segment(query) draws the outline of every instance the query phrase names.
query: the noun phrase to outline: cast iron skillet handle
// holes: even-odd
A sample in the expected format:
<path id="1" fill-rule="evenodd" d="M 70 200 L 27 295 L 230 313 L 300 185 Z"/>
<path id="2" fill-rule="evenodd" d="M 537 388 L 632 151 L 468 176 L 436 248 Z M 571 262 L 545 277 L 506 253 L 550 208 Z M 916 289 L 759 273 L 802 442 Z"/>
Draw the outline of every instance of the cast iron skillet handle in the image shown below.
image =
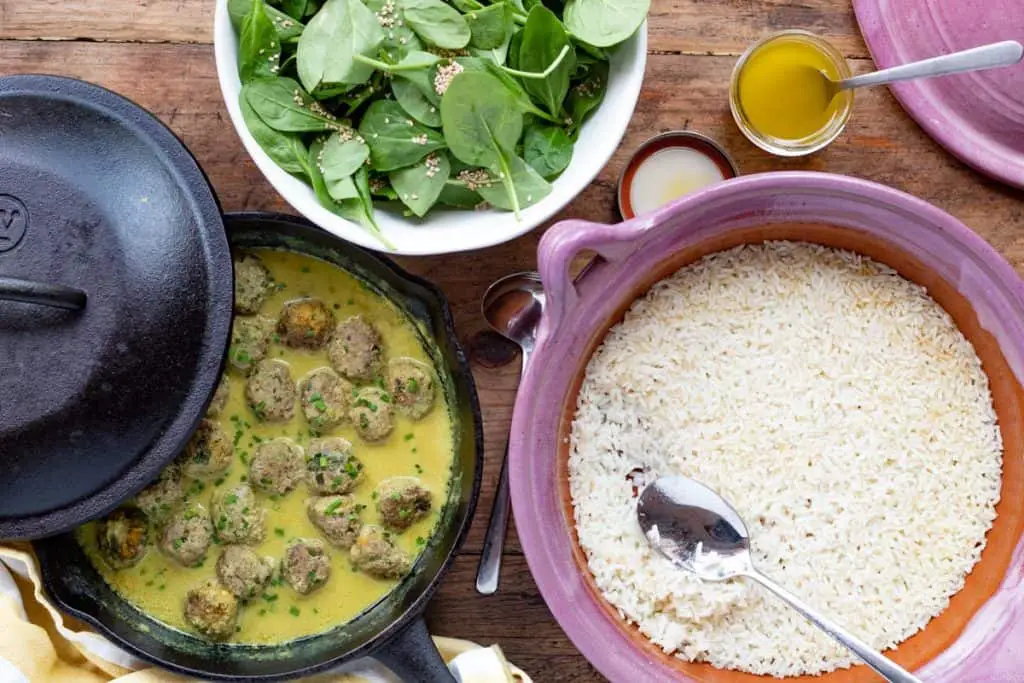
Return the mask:
<path id="1" fill-rule="evenodd" d="M 372 655 L 382 662 L 406 683 L 454 683 L 455 680 L 434 644 L 421 614 L 395 635 L 379 650 Z"/>
<path id="2" fill-rule="evenodd" d="M 0 277 L 0 300 L 7 300 L 73 310 L 79 310 L 85 307 L 87 296 L 84 291 L 70 287 L 15 278 Z"/>

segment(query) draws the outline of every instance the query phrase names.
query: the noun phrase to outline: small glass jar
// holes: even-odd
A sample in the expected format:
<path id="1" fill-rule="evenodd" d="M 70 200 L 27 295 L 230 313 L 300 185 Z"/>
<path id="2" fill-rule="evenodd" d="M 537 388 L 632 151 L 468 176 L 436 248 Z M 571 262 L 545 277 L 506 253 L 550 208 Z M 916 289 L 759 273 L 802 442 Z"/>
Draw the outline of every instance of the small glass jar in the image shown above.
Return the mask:
<path id="1" fill-rule="evenodd" d="M 853 94 L 851 90 L 838 92 L 827 107 L 833 112 L 824 125 L 811 134 L 793 139 L 776 136 L 758 129 L 744 110 L 741 98 L 740 85 L 748 65 L 762 50 L 776 48 L 790 42 L 813 48 L 821 58 L 823 69 L 834 81 L 848 78 L 852 75 L 848 64 L 842 54 L 827 41 L 809 32 L 800 30 L 788 30 L 773 34 L 754 44 L 741 55 L 732 73 L 730 89 L 730 107 L 737 125 L 750 141 L 762 149 L 778 156 L 793 157 L 808 155 L 825 147 L 841 134 L 851 114 L 853 103 Z M 785 92 L 779 92 L 778 97 L 783 98 L 789 95 Z"/>

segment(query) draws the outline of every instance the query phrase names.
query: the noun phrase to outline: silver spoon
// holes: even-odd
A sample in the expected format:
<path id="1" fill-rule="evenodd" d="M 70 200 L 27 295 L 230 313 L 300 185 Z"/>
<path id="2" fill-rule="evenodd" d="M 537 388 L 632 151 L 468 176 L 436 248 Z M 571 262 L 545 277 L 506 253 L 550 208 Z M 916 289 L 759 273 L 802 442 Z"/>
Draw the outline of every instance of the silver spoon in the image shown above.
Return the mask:
<path id="1" fill-rule="evenodd" d="M 491 327 L 499 334 L 517 344 L 522 350 L 521 376 L 525 369 L 535 345 L 536 331 L 545 302 L 545 296 L 539 274 L 535 272 L 520 272 L 501 278 L 489 287 L 482 300 L 482 314 Z M 490 595 L 496 592 L 498 586 L 504 542 L 510 513 L 509 481 L 507 468 L 508 448 L 507 444 L 500 474 L 498 486 L 489 521 L 476 581 L 476 589 L 481 594 Z"/>
<path id="2" fill-rule="evenodd" d="M 754 568 L 749 549 L 749 534 L 739 514 L 714 491 L 691 479 L 680 476 L 659 477 L 644 489 L 639 498 L 637 512 L 639 523 L 649 543 L 661 554 L 678 567 L 693 573 L 704 581 L 720 581 L 737 577 L 746 577 L 754 580 L 786 602 L 810 621 L 848 648 L 885 679 L 894 683 L 922 683 L 917 678 L 829 619 L 825 617 L 774 581 Z"/>
<path id="3" fill-rule="evenodd" d="M 823 77 L 830 100 L 841 91 L 862 87 L 880 85 L 907 80 L 919 79 L 1011 65 L 1018 63 L 1024 58 L 1024 47 L 1018 41 L 1008 40 L 898 66 L 845 79 L 841 81 L 834 81 L 824 72 L 815 70 Z"/>

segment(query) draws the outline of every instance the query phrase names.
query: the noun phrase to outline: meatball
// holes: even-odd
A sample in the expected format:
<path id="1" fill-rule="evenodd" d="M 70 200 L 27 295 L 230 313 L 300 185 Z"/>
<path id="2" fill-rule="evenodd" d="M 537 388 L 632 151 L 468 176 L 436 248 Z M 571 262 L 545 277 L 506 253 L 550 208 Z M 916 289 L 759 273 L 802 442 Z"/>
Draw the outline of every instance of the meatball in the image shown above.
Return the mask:
<path id="1" fill-rule="evenodd" d="M 349 417 L 355 426 L 356 431 L 365 441 L 372 442 L 382 441 L 390 435 L 394 426 L 394 420 L 391 395 L 385 391 L 376 387 L 364 387 L 358 391 L 353 400 L 353 404 L 349 411 Z"/>
<path id="2" fill-rule="evenodd" d="M 345 439 L 337 437 L 312 440 L 310 444 L 306 459 L 307 486 L 315 494 L 343 494 L 351 491 L 364 480 L 363 465 L 352 453 L 352 444 Z"/>
<path id="3" fill-rule="evenodd" d="M 296 388 L 291 376 L 288 364 L 279 360 L 263 360 L 254 366 L 246 384 L 246 396 L 250 406 L 260 420 L 270 422 L 286 422 L 291 420 L 294 414 L 296 398 Z"/>
<path id="4" fill-rule="evenodd" d="M 187 593 L 184 606 L 184 617 L 202 635 L 215 640 L 225 640 L 234 635 L 238 613 L 238 601 L 234 594 L 222 586 L 214 579 L 208 579 Z"/>
<path id="5" fill-rule="evenodd" d="M 161 536 L 160 547 L 163 552 L 180 564 L 186 566 L 194 566 L 204 558 L 213 538 L 213 527 L 206 509 L 201 504 L 191 504 L 178 512 L 170 519 Z"/>
<path id="6" fill-rule="evenodd" d="M 334 369 L 344 376 L 354 381 L 370 381 L 381 373 L 383 362 L 383 348 L 380 333 L 360 316 L 353 316 L 340 323 L 335 329 L 331 340 L 327 347 L 328 357 Z"/>
<path id="7" fill-rule="evenodd" d="M 276 568 L 276 561 L 270 557 L 261 557 L 248 547 L 231 545 L 225 548 L 218 559 L 216 565 L 216 571 L 219 582 L 234 595 L 243 600 L 255 596 L 270 580 Z"/>
<path id="8" fill-rule="evenodd" d="M 183 499 L 185 494 L 181 469 L 178 463 L 174 462 L 163 470 L 156 481 L 138 493 L 135 499 L 135 504 L 153 524 L 159 526 L 166 522 L 174 510 Z"/>
<path id="9" fill-rule="evenodd" d="M 256 545 L 265 538 L 265 509 L 259 505 L 252 490 L 248 485 L 242 484 L 217 491 L 211 502 L 213 523 L 218 539 L 226 543 Z"/>
<path id="10" fill-rule="evenodd" d="M 366 507 L 355 503 L 351 496 L 323 496 L 307 500 L 307 513 L 310 520 L 320 531 L 331 544 L 345 550 L 349 549 L 354 543 L 363 524 L 358 514 Z"/>
<path id="11" fill-rule="evenodd" d="M 305 298 L 287 302 L 283 307 L 277 325 L 277 330 L 285 344 L 291 347 L 314 350 L 321 349 L 326 344 L 335 325 L 335 317 L 332 311 L 323 301 L 313 298 Z"/>
<path id="12" fill-rule="evenodd" d="M 259 443 L 250 463 L 249 483 L 272 494 L 282 495 L 293 489 L 302 479 L 305 473 L 304 453 L 302 447 L 289 438 L 281 437 Z"/>
<path id="13" fill-rule="evenodd" d="M 257 313 L 271 293 L 273 279 L 268 269 L 258 256 L 251 254 L 241 254 L 234 259 L 234 289 L 235 297 L 234 306 L 237 313 L 245 315 L 249 315 Z"/>
<path id="14" fill-rule="evenodd" d="M 348 380 L 344 379 L 328 367 L 321 367 L 313 370 L 303 377 L 299 384 L 300 400 L 304 416 L 311 431 L 322 434 L 345 422 L 355 388 Z"/>
<path id="15" fill-rule="evenodd" d="M 415 420 L 423 419 L 431 410 L 435 400 L 433 373 L 428 365 L 409 357 L 402 357 L 391 360 L 388 364 L 388 385 L 397 411 Z"/>
<path id="16" fill-rule="evenodd" d="M 250 318 L 236 317 L 232 323 L 231 340 L 229 350 L 228 360 L 231 365 L 244 373 L 248 371 L 267 356 L 273 333 L 274 321 L 261 315 Z"/>
<path id="17" fill-rule="evenodd" d="M 215 393 L 207 410 L 207 418 L 216 418 L 223 412 L 230 398 L 230 383 L 227 375 L 223 375 L 221 378 Z"/>
<path id="18" fill-rule="evenodd" d="M 411 557 L 395 545 L 389 533 L 380 527 L 372 525 L 365 525 L 359 533 L 355 543 L 349 551 L 353 566 L 376 578 L 387 579 L 397 579 L 408 573 L 411 567 Z"/>
<path id="19" fill-rule="evenodd" d="M 226 471 L 232 462 L 233 454 L 232 442 L 227 434 L 217 422 L 207 419 L 200 421 L 199 426 L 186 447 L 181 457 L 181 463 L 184 475 L 198 479 L 208 479 L 216 477 Z"/>
<path id="20" fill-rule="evenodd" d="M 97 524 L 96 541 L 100 556 L 114 569 L 123 569 L 136 565 L 145 555 L 149 538 L 147 518 L 142 511 L 134 508 L 122 508 L 111 513 Z"/>
<path id="21" fill-rule="evenodd" d="M 376 490 L 376 506 L 384 525 L 396 530 L 405 530 L 417 521 L 424 518 L 430 513 L 432 506 L 431 492 L 421 484 L 420 480 L 415 477 L 404 477 L 400 476 L 388 478 L 379 484 Z"/>
<path id="22" fill-rule="evenodd" d="M 282 567 L 282 575 L 286 582 L 297 592 L 301 594 L 308 594 L 325 584 L 329 578 L 331 573 L 330 559 L 325 544 L 317 539 L 300 538 L 292 541 L 287 546 Z"/>

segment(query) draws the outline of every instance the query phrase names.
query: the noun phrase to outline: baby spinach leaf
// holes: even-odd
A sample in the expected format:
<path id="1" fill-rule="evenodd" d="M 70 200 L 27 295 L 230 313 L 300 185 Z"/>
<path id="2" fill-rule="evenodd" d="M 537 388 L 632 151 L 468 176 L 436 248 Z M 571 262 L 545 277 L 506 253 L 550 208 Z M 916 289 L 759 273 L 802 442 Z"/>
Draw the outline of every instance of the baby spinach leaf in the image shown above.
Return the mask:
<path id="1" fill-rule="evenodd" d="M 650 0 L 566 0 L 564 15 L 565 25 L 569 32 L 581 40 L 599 48 L 610 47 L 628 39 L 636 32 L 646 17 L 650 6 Z"/>
<path id="2" fill-rule="evenodd" d="M 493 49 L 485 50 L 473 47 L 470 47 L 470 54 L 479 59 L 486 60 L 491 62 L 496 65 L 503 65 L 508 61 L 509 55 L 509 49 L 513 34 L 509 32 L 502 43 Z"/>
<path id="3" fill-rule="evenodd" d="M 514 69 L 519 69 L 519 55 L 521 48 L 523 33 L 522 29 L 514 32 L 511 38 L 508 50 L 507 61 L 507 66 L 508 66 Z"/>
<path id="4" fill-rule="evenodd" d="M 257 78 L 273 78 L 279 70 L 281 46 L 275 29 L 265 10 L 266 5 L 263 0 L 255 0 L 250 11 L 243 20 L 239 37 L 238 52 L 239 75 L 242 84 Z"/>
<path id="5" fill-rule="evenodd" d="M 564 171 L 571 161 L 573 152 L 573 141 L 562 128 L 543 124 L 534 121 L 526 127 L 523 139 L 523 159 L 544 178 L 554 178 Z"/>
<path id="6" fill-rule="evenodd" d="M 365 4 L 376 15 L 384 30 L 385 38 L 380 47 L 380 51 L 392 62 L 397 62 L 408 52 L 412 50 L 422 50 L 424 46 L 418 37 L 406 23 L 402 9 L 391 0 L 365 0 Z"/>
<path id="7" fill-rule="evenodd" d="M 407 81 L 413 84 L 417 87 L 427 100 L 436 106 L 440 105 L 441 97 L 435 89 L 434 83 L 434 79 L 436 75 L 436 64 L 434 68 L 423 70 L 401 71 L 394 74 L 396 80 L 402 80 Z"/>
<path id="8" fill-rule="evenodd" d="M 432 153 L 413 166 L 391 172 L 388 179 L 398 194 L 399 199 L 417 216 L 423 217 L 437 201 L 449 178 L 451 166 L 446 153 Z"/>
<path id="9" fill-rule="evenodd" d="M 239 103 L 243 119 L 250 133 L 270 158 L 284 170 L 293 174 L 305 174 L 305 167 L 301 160 L 306 158 L 308 152 L 298 135 L 279 132 L 269 126 L 258 116 L 244 96 L 240 94 Z"/>
<path id="10" fill-rule="evenodd" d="M 380 231 L 379 227 L 374 218 L 372 198 L 369 186 L 369 177 L 367 168 L 364 166 L 352 177 L 358 197 L 340 202 L 340 214 L 347 219 L 360 223 L 369 229 L 389 250 L 395 248 Z"/>
<path id="11" fill-rule="evenodd" d="M 570 77 L 575 67 L 575 54 L 568 35 L 558 18 L 544 6 L 538 5 L 531 10 L 523 30 L 523 35 L 519 50 L 517 70 L 531 72 L 544 72 L 560 55 L 568 45 L 569 51 L 558 65 L 547 77 L 540 79 L 521 79 L 524 88 L 531 97 L 540 102 L 553 117 L 558 117 L 564 100 L 569 88 Z"/>
<path id="12" fill-rule="evenodd" d="M 388 249 L 394 246 L 382 235 L 373 216 L 372 205 L 368 187 L 366 166 L 361 167 L 354 176 L 344 179 L 351 181 L 355 188 L 355 197 L 350 197 L 349 183 L 342 181 L 336 182 L 330 188 L 321 171 L 318 160 L 324 144 L 322 139 L 310 144 L 309 153 L 305 161 L 306 171 L 310 178 L 315 195 L 324 207 L 342 217 L 362 225 L 379 239 Z M 346 198 L 339 202 L 332 195 L 332 190 L 338 195 Z"/>
<path id="13" fill-rule="evenodd" d="M 423 40 L 438 47 L 453 50 L 461 49 L 467 46 L 471 37 L 471 31 L 463 15 L 456 9 L 439 0 L 399 0 L 398 3 L 402 10 L 405 21 Z"/>
<path id="14" fill-rule="evenodd" d="M 435 128 L 441 125 L 440 111 L 436 105 L 428 99 L 417 85 L 411 81 L 394 77 L 391 81 L 392 94 L 404 111 L 422 124 Z"/>
<path id="15" fill-rule="evenodd" d="M 359 0 L 327 0 L 321 9 L 308 24 L 299 41 L 297 56 L 297 64 L 300 81 L 309 90 L 313 90 L 322 83 L 358 85 L 370 79 L 375 68 L 357 60 L 355 56 L 375 54 L 385 36 L 375 14 Z"/>
<path id="16" fill-rule="evenodd" d="M 265 11 L 273 24 L 280 40 L 284 42 L 298 37 L 303 31 L 304 27 L 302 23 L 294 19 L 285 13 L 270 5 L 265 5 Z M 237 31 L 241 30 L 244 19 L 251 11 L 255 0 L 229 0 L 228 9 L 232 24 Z"/>
<path id="17" fill-rule="evenodd" d="M 294 19 L 301 20 L 305 17 L 308 2 L 305 0 L 281 0 L 280 4 L 283 11 Z"/>
<path id="18" fill-rule="evenodd" d="M 441 114 L 444 136 L 454 156 L 465 163 L 474 166 L 481 166 L 497 170 L 501 163 L 500 148 L 514 148 L 522 134 L 523 114 L 513 95 L 494 75 L 485 72 L 465 71 L 454 77 L 441 101 Z"/>
<path id="19" fill-rule="evenodd" d="M 458 183 L 453 183 L 450 181 L 443 189 L 438 198 L 437 203 L 448 206 L 465 209 L 474 209 L 485 200 L 476 192 L 468 189 L 464 184 Z"/>
<path id="20" fill-rule="evenodd" d="M 398 201 L 398 197 L 397 193 L 391 185 L 386 174 L 371 173 L 369 177 L 369 187 L 371 192 L 371 196 L 376 197 L 390 201 Z"/>
<path id="21" fill-rule="evenodd" d="M 273 129 L 285 132 L 306 132 L 330 130 L 338 127 L 338 122 L 323 110 L 301 87 L 296 81 L 288 78 L 257 79 L 243 85 L 241 93 L 261 119 Z"/>
<path id="22" fill-rule="evenodd" d="M 588 69 L 584 78 L 573 86 L 568 97 L 567 106 L 570 120 L 568 132 L 571 138 L 576 139 L 580 129 L 591 112 L 599 106 L 602 101 L 607 88 L 609 69 L 609 64 L 605 62 L 595 62 Z"/>
<path id="23" fill-rule="evenodd" d="M 409 166 L 419 161 L 432 152 L 445 147 L 445 139 L 440 132 L 424 126 L 411 119 L 398 103 L 390 100 L 378 100 L 371 104 L 364 115 L 359 128 L 359 132 L 370 148 L 370 157 L 374 170 L 387 172 Z"/>
<path id="24" fill-rule="evenodd" d="M 503 44 L 514 26 L 510 6 L 504 2 L 498 2 L 485 8 L 467 13 L 465 18 L 470 28 L 471 34 L 470 45 L 478 49 L 489 50 L 497 48 Z"/>
<path id="25" fill-rule="evenodd" d="M 477 191 L 488 203 L 497 208 L 516 212 L 539 202 L 551 192 L 551 185 L 523 160 L 506 150 L 502 150 L 502 183 L 480 186 Z"/>
<path id="26" fill-rule="evenodd" d="M 323 145 L 319 158 L 319 166 L 326 181 L 337 181 L 352 176 L 358 169 L 364 165 L 369 156 L 369 148 L 362 139 L 353 136 L 353 131 L 346 131 L 333 133 Z"/>
<path id="27" fill-rule="evenodd" d="M 360 198 L 356 187 L 355 182 L 351 176 L 347 176 L 333 181 L 325 179 L 326 188 L 331 197 L 338 202 L 342 202 L 346 200 Z"/>

